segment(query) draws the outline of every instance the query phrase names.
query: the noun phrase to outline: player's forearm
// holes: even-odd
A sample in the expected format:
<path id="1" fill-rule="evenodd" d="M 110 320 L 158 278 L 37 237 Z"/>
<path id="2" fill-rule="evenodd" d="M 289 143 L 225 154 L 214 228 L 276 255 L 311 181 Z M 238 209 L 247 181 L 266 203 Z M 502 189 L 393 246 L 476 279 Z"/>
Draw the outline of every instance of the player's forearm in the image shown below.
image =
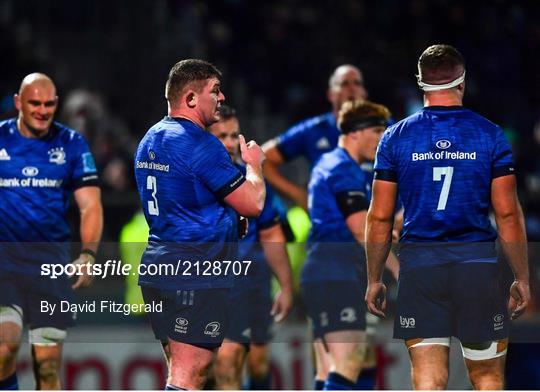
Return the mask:
<path id="1" fill-rule="evenodd" d="M 265 164 L 264 173 L 266 180 L 281 194 L 288 199 L 305 208 L 307 208 L 307 195 L 306 190 L 290 181 L 281 174 L 276 164 L 268 160 Z"/>
<path id="2" fill-rule="evenodd" d="M 286 240 L 280 226 L 275 226 L 261 233 L 261 245 L 269 266 L 279 283 L 282 291 L 288 291 L 292 292 L 293 284 L 292 271 L 286 247 Z"/>
<path id="3" fill-rule="evenodd" d="M 391 246 L 391 233 L 393 223 L 391 217 L 390 219 L 377 217 L 370 211 L 367 216 L 366 242 L 365 245 L 367 261 L 368 277 L 368 283 L 381 282 L 383 271 L 385 266 L 385 262 L 389 254 Z"/>
<path id="4" fill-rule="evenodd" d="M 101 202 L 98 200 L 81 209 L 80 214 L 80 234 L 82 245 L 82 249 L 89 249 L 95 252 L 97 251 L 101 238 L 103 226 L 103 212 Z"/>
<path id="5" fill-rule="evenodd" d="M 504 254 L 514 274 L 516 280 L 529 282 L 529 273 L 527 251 L 527 242 L 524 219 L 523 213 L 518 202 L 514 210 L 504 215 L 496 215 L 496 220 L 500 242 Z"/>
<path id="6" fill-rule="evenodd" d="M 249 193 L 250 197 L 249 202 L 256 206 L 258 211 L 262 211 L 265 201 L 266 195 L 266 191 L 262 168 L 261 166 L 256 166 L 248 164 L 246 167 L 246 182 L 250 184 L 251 189 Z"/>

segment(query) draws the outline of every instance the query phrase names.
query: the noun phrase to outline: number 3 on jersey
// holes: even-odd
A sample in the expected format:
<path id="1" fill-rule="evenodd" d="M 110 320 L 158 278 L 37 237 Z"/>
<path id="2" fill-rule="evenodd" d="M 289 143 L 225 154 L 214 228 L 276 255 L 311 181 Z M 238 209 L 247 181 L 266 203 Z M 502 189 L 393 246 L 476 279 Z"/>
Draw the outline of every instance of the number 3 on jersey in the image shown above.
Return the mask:
<path id="1" fill-rule="evenodd" d="M 158 202 L 156 197 L 157 189 L 157 184 L 156 177 L 154 176 L 148 176 L 147 179 L 147 190 L 151 190 L 152 191 L 151 196 L 153 200 L 148 201 L 148 212 L 150 215 L 159 216 L 159 211 Z"/>
<path id="2" fill-rule="evenodd" d="M 444 175 L 444 180 L 439 199 L 438 203 L 437 210 L 445 210 L 447 202 L 451 184 L 454 168 L 452 167 L 433 167 L 433 181 L 441 181 Z"/>

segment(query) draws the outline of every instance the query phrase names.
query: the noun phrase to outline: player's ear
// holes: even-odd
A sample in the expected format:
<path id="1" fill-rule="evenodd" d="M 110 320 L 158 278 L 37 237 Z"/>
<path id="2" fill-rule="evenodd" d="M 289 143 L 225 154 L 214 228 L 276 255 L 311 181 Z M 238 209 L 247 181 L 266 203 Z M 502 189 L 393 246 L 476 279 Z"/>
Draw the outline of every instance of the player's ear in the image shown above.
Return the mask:
<path id="1" fill-rule="evenodd" d="M 193 108 L 196 106 L 197 102 L 197 95 L 194 91 L 190 90 L 189 90 L 187 94 L 185 96 L 186 104 L 189 108 Z"/>
<path id="2" fill-rule="evenodd" d="M 19 95 L 18 94 L 14 94 L 13 99 L 14 104 L 15 108 L 19 111 L 21 110 L 21 99 Z"/>

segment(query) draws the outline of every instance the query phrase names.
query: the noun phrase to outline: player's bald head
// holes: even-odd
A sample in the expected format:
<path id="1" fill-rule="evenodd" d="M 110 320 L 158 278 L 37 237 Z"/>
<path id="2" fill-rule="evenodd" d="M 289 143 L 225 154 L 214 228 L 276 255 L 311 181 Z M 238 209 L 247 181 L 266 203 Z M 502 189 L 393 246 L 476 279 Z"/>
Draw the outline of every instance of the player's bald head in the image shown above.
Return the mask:
<path id="1" fill-rule="evenodd" d="M 353 65 L 349 64 L 344 64 L 337 67 L 329 77 L 328 85 L 330 90 L 331 90 L 339 86 L 344 76 L 350 73 L 358 74 L 360 80 L 364 81 L 363 80 L 362 74 L 359 68 Z"/>
<path id="2" fill-rule="evenodd" d="M 46 75 L 42 73 L 31 73 L 24 78 L 21 83 L 19 91 L 19 95 L 22 95 L 27 88 L 32 86 L 37 87 L 48 89 L 52 89 L 52 93 L 56 94 L 56 88 L 51 78 Z"/>

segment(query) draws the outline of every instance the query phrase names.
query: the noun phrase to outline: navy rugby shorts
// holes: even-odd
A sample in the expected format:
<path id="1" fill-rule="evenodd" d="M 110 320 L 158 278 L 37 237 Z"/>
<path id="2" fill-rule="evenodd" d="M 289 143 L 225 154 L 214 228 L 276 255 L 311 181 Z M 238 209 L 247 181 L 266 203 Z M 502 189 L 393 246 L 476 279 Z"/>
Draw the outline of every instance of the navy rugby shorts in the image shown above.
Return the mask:
<path id="1" fill-rule="evenodd" d="M 162 303 L 162 312 L 147 313 L 149 318 L 155 337 L 163 343 L 167 343 L 169 339 L 178 342 L 184 343 L 211 350 L 220 347 L 228 328 L 228 288 L 205 289 L 195 290 L 168 290 L 142 286 L 142 294 L 146 304 L 157 303 Z"/>
<path id="2" fill-rule="evenodd" d="M 446 337 L 455 336 L 463 343 L 478 343 L 502 339 L 508 337 L 508 317 L 505 294 L 502 288 L 498 264 L 494 263 L 454 263 L 437 266 L 416 268 L 400 274 L 398 286 L 397 311 L 394 323 L 394 338 L 404 339 Z"/>
<path id="3" fill-rule="evenodd" d="M 322 281 L 320 282 L 314 282 L 304 283 L 301 288 L 302 297 L 313 332 L 314 339 L 324 338 L 324 335 L 330 332 L 349 330 L 358 330 L 365 331 L 366 327 L 366 312 L 365 297 L 366 287 L 365 282 L 353 281 Z"/>
<path id="4" fill-rule="evenodd" d="M 61 302 L 72 304 L 74 299 L 72 284 L 66 276 L 60 276 L 55 279 L 45 276 L 19 274 L 11 271 L 0 270 L 0 305 L 5 306 L 9 306 L 18 305 L 23 311 L 23 320 L 28 326 L 30 330 L 38 328 L 55 328 L 64 330 L 75 325 L 76 314 L 70 311 L 69 306 L 64 306 L 63 312 L 61 306 Z M 49 306 L 55 305 L 51 315 L 50 307 L 46 308 L 42 307 L 45 302 Z"/>
<path id="5" fill-rule="evenodd" d="M 230 297 L 229 311 L 230 317 L 229 328 L 226 337 L 227 339 L 244 345 L 248 348 L 250 343 L 261 344 L 267 344 L 272 338 L 271 329 L 273 320 L 270 314 L 272 305 L 269 285 L 263 285 L 253 289 L 241 291 Z"/>

